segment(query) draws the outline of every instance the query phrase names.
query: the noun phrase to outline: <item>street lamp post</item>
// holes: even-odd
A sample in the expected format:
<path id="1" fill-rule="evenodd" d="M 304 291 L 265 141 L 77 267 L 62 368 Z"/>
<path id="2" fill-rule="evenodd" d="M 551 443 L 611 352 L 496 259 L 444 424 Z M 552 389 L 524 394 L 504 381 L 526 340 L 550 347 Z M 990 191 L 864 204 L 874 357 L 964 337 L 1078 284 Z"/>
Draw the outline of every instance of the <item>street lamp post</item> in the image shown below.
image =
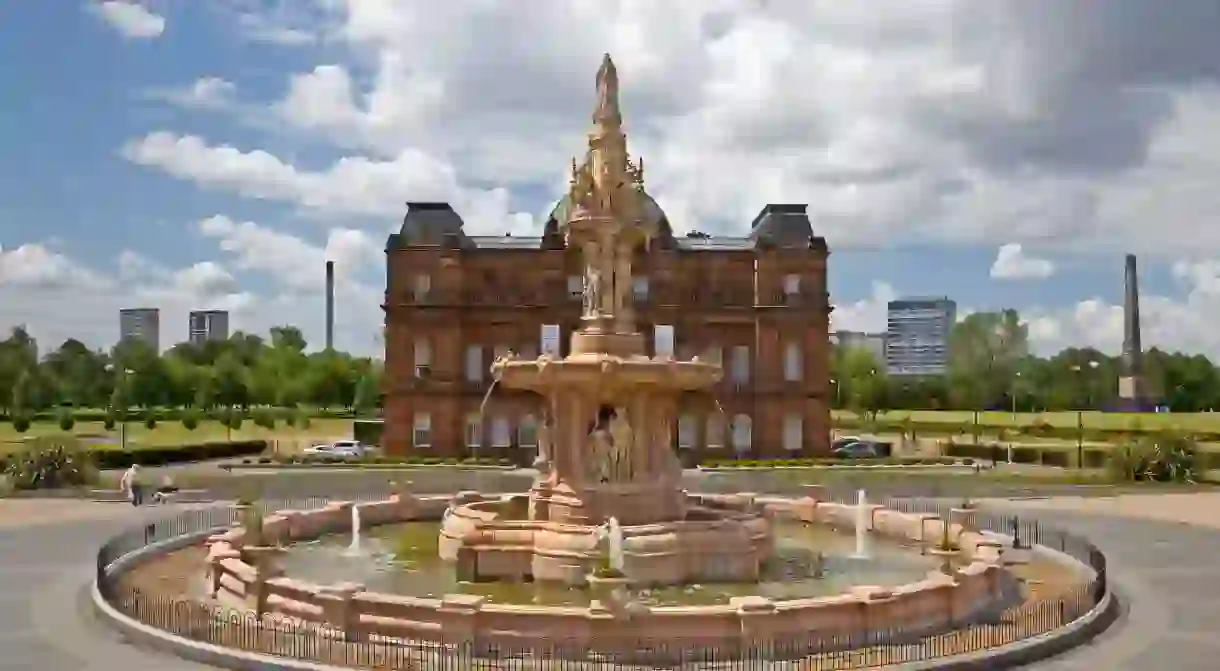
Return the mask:
<path id="1" fill-rule="evenodd" d="M 1018 382 L 1021 377 L 1021 371 L 1015 372 L 1013 382 L 1010 391 L 1012 422 L 1015 431 L 1018 424 L 1017 419 L 1017 390 Z M 1009 464 L 1013 464 L 1013 443 L 1012 436 L 1010 433 L 1007 448 L 1007 460 Z"/>
<path id="2" fill-rule="evenodd" d="M 1084 429 L 1083 414 L 1083 409 L 1078 406 L 1077 415 L 1078 432 L 1077 449 L 1077 460 L 1076 467 L 1079 469 L 1083 468 L 1083 433 Z M 1071 365 L 1071 370 L 1079 375 L 1078 382 L 1086 393 L 1086 406 L 1091 406 L 1092 400 L 1091 393 L 1085 383 L 1082 375 L 1083 369 L 1079 364 Z M 1097 360 L 1092 360 L 1087 363 L 1087 368 L 1091 370 L 1095 370 L 1101 365 Z"/>

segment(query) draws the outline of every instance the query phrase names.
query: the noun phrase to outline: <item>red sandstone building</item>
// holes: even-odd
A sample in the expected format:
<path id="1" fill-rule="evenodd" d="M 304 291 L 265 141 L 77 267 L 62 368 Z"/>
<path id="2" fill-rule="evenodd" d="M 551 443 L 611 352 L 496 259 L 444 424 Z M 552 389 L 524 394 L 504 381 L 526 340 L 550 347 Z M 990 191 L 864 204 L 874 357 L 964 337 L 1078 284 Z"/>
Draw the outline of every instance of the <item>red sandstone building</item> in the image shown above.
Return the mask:
<path id="1" fill-rule="evenodd" d="M 537 446 L 538 396 L 494 389 L 481 415 L 479 411 L 492 382 L 488 368 L 496 356 L 510 349 L 521 356 L 566 355 L 569 336 L 577 326 L 581 308 L 581 265 L 576 251 L 566 249 L 558 225 L 566 216 L 566 198 L 553 211 L 540 238 L 467 236 L 460 217 L 447 203 L 410 203 L 401 230 L 388 239 L 385 352 L 386 377 L 383 446 L 388 454 L 516 456 L 527 462 Z M 660 347 L 685 360 L 693 356 L 722 363 L 725 375 L 712 396 L 684 397 L 672 445 L 691 460 L 701 457 L 776 457 L 822 455 L 829 451 L 829 305 L 826 285 L 828 252 L 824 239 L 814 235 L 804 205 L 768 204 L 755 219 L 748 237 L 675 236 L 662 210 L 648 197 L 649 212 L 662 232 L 649 249 L 639 249 L 633 266 L 635 305 L 640 331 L 649 335 L 650 356 Z"/>

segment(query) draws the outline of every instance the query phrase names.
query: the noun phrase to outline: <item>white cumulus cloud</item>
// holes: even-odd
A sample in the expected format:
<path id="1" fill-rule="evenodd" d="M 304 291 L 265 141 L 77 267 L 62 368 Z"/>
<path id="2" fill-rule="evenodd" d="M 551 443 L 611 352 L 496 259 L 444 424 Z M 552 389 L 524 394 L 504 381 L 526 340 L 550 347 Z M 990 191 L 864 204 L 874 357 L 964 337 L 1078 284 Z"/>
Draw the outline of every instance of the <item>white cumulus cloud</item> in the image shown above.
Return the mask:
<path id="1" fill-rule="evenodd" d="M 116 0 L 90 3 L 89 8 L 124 37 L 131 39 L 149 39 L 159 37 L 165 30 L 166 20 L 161 16 L 151 11 L 139 3 Z"/>
<path id="2" fill-rule="evenodd" d="M 1050 260 L 1029 255 L 1019 243 L 1008 243 L 1000 247 L 995 260 L 990 270 L 990 276 L 995 279 L 1011 280 L 1046 279 L 1052 276 L 1056 269 L 1055 264 Z"/>

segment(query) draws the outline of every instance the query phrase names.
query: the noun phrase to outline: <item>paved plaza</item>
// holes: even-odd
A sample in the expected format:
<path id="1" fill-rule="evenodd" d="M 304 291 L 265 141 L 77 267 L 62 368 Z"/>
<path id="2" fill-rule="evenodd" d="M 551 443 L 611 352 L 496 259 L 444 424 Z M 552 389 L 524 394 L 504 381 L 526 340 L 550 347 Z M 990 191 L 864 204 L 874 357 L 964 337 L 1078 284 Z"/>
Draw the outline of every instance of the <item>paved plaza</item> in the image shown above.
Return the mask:
<path id="1" fill-rule="evenodd" d="M 983 505 L 998 511 L 1017 510 L 1082 534 L 1098 545 L 1109 558 L 1112 581 L 1124 602 L 1126 612 L 1114 626 L 1089 645 L 1026 668 L 1042 671 L 1143 671 L 1160 668 L 1187 671 L 1215 669 L 1220 650 L 1220 561 L 1220 494 L 1133 495 L 1108 498 L 1058 498 L 1035 501 L 986 501 Z M 38 669 L 42 671 L 125 671 L 138 668 L 180 671 L 208 668 L 127 645 L 92 619 L 87 590 L 92 575 L 94 552 L 106 539 L 130 525 L 176 511 L 172 506 L 134 510 L 125 505 L 63 500 L 0 500 L 0 629 L 0 669 Z"/>

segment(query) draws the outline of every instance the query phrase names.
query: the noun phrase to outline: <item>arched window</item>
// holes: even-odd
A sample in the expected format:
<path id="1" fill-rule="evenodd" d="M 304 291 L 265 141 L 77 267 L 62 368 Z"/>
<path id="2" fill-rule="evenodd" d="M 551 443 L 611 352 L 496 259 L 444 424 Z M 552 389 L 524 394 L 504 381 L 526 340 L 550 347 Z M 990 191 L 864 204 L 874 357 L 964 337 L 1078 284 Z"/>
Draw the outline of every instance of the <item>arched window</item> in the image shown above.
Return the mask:
<path id="1" fill-rule="evenodd" d="M 707 417 L 705 431 L 705 445 L 709 448 L 720 448 L 724 446 L 724 436 L 725 430 L 724 421 L 724 417 L 720 412 L 715 412 Z"/>
<path id="2" fill-rule="evenodd" d="M 698 438 L 698 421 L 696 416 L 692 414 L 683 414 L 679 417 L 678 426 L 678 447 L 682 449 L 690 449 L 696 446 Z"/>
<path id="3" fill-rule="evenodd" d="M 430 413 L 418 413 L 414 415 L 412 439 L 413 446 L 424 448 L 431 447 L 431 432 L 432 426 Z"/>
<path id="4" fill-rule="evenodd" d="M 466 416 L 465 429 L 465 443 L 467 448 L 478 448 L 482 446 L 483 440 L 483 432 L 482 417 L 477 413 L 471 413 Z"/>
<path id="5" fill-rule="evenodd" d="M 784 354 L 784 376 L 786 381 L 795 382 L 803 379 L 803 365 L 801 348 L 798 343 L 791 342 L 786 344 Z"/>
<path id="6" fill-rule="evenodd" d="M 743 453 L 750 450 L 752 443 L 752 420 L 748 415 L 742 414 L 738 414 L 733 418 L 732 427 L 732 435 L 733 447 L 736 452 Z"/>
<path id="7" fill-rule="evenodd" d="M 518 428 L 518 446 L 533 448 L 538 446 L 537 429 L 537 420 L 533 414 L 526 414 L 521 419 Z"/>
<path id="8" fill-rule="evenodd" d="M 413 352 L 414 362 L 414 371 L 415 377 L 422 378 L 427 376 L 430 370 L 432 363 L 432 352 L 430 344 L 426 339 L 417 339 L 414 344 Z"/>
<path id="9" fill-rule="evenodd" d="M 783 427 L 783 445 L 785 450 L 794 452 L 798 451 L 802 448 L 803 440 L 803 420 L 800 414 L 790 414 L 785 416 Z"/>
<path id="10" fill-rule="evenodd" d="M 491 438 L 493 447 L 507 447 L 511 445 L 512 430 L 509 420 L 506 416 L 501 415 L 494 418 L 492 424 L 492 434 Z"/>

